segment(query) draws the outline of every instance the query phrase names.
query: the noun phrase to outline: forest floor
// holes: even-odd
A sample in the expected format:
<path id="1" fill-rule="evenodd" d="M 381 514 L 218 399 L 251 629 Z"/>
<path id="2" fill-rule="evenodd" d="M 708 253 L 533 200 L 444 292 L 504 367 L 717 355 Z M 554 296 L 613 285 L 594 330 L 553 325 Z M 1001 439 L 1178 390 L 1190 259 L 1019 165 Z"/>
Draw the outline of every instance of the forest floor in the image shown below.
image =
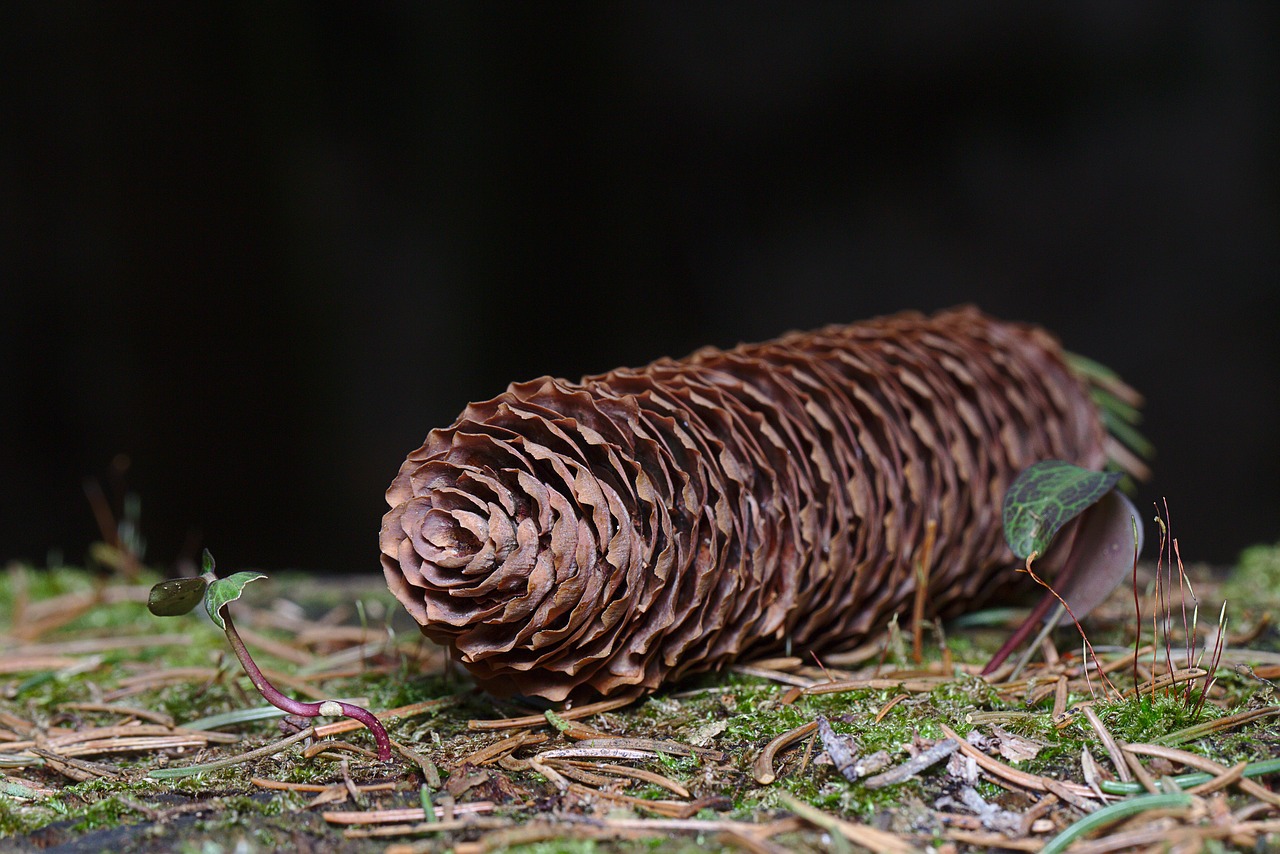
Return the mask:
<path id="1" fill-rule="evenodd" d="M 480 694 L 406 618 L 375 574 L 337 582 L 283 574 L 253 586 L 231 607 L 246 642 L 278 686 L 302 699 L 350 698 L 381 714 L 396 745 L 392 762 L 377 762 L 368 732 L 348 720 L 288 721 L 257 697 L 217 628 L 204 615 L 157 619 L 144 606 L 155 575 L 9 566 L 0 580 L 0 851 L 149 852 L 360 851 L 871 851 L 1242 850 L 1280 846 L 1280 800 L 1265 785 L 1280 779 L 1280 634 L 1272 617 L 1280 607 L 1280 548 L 1257 549 L 1230 575 L 1192 566 L 1195 600 L 1177 577 L 1157 602 L 1154 566 L 1137 575 L 1141 620 L 1129 583 L 1084 623 L 1094 651 L 1088 658 L 1069 620 L 1018 674 L 1008 664 L 986 679 L 976 674 L 1027 610 L 986 610 L 942 627 L 892 629 L 859 650 L 816 658 L 774 658 L 673 686 L 646 699 L 552 711 Z M 1226 597 L 1229 624 L 1219 645 L 1219 610 Z"/>

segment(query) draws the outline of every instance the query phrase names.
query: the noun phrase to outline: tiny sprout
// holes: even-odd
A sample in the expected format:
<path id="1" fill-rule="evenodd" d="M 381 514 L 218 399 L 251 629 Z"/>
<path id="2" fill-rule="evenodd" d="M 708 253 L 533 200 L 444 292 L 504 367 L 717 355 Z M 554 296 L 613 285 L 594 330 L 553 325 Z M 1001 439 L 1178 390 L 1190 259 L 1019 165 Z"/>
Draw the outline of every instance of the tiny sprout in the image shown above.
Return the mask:
<path id="1" fill-rule="evenodd" d="M 206 548 L 203 558 L 204 575 L 200 577 L 177 579 L 159 583 L 152 588 L 148 601 L 148 609 L 157 616 L 179 616 L 190 612 L 202 599 L 211 618 L 224 631 L 233 650 L 253 685 L 269 703 L 289 714 L 311 718 L 321 716 L 348 716 L 364 724 L 374 735 L 379 761 L 388 761 L 391 756 L 390 740 L 384 726 L 373 713 L 362 707 L 334 700 L 319 702 L 300 702 L 282 693 L 268 680 L 252 658 L 234 626 L 227 606 L 242 596 L 244 585 L 267 576 L 260 573 L 240 572 L 223 579 L 214 577 L 214 560 Z"/>

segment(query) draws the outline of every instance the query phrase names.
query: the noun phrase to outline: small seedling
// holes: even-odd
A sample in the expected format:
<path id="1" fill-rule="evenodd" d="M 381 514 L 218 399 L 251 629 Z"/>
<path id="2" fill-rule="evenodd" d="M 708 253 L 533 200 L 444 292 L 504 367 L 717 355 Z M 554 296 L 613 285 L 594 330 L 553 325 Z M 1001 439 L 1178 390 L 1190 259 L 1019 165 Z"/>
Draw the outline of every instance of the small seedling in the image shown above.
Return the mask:
<path id="1" fill-rule="evenodd" d="M 254 661 L 235 628 L 227 606 L 242 595 L 245 584 L 267 577 L 261 573 L 239 572 L 221 580 L 216 577 L 214 560 L 206 548 L 203 557 L 203 573 L 200 577 L 176 579 L 159 583 L 152 588 L 148 600 L 148 608 L 155 616 L 179 616 L 190 612 L 202 600 L 210 617 L 225 633 L 232 648 L 253 685 L 269 703 L 289 714 L 310 718 L 322 716 L 348 716 L 364 724 L 373 733 L 380 762 L 391 759 L 391 744 L 385 728 L 373 713 L 362 707 L 334 700 L 319 702 L 300 702 L 282 693 L 268 680 Z"/>
<path id="2" fill-rule="evenodd" d="M 1025 562 L 1023 570 L 1048 591 L 1029 618 L 988 663 L 983 673 L 993 672 L 1017 648 L 1026 641 L 1043 621 L 1045 635 L 1066 614 L 1079 626 L 1078 619 L 1102 602 L 1134 562 L 1142 544 L 1141 529 L 1135 526 L 1137 514 L 1130 501 L 1114 489 L 1121 477 L 1120 473 L 1095 472 L 1060 460 L 1045 460 L 1028 467 L 1012 482 L 1003 503 L 1003 522 L 1006 541 L 1014 555 Z M 1078 517 L 1070 548 L 1055 580 L 1058 588 L 1051 587 L 1031 569 L 1034 562 L 1048 553 L 1056 535 Z"/>

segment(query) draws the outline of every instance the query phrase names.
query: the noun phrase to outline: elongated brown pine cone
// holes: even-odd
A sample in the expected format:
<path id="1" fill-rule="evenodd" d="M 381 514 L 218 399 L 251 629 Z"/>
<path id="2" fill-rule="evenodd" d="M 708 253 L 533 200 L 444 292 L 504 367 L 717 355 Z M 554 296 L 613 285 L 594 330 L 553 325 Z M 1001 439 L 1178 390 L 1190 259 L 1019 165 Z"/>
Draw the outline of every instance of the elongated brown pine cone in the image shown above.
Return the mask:
<path id="1" fill-rule="evenodd" d="M 785 647 L 798 652 L 852 647 L 910 605 L 927 522 L 936 521 L 928 613 L 945 615 L 974 607 L 1013 576 L 999 511 L 1008 484 L 1026 465 L 1051 457 L 1098 469 L 1107 461 L 1105 430 L 1087 384 L 1069 368 L 1057 340 L 1039 328 L 996 321 L 968 307 L 927 317 L 912 313 L 803 333 L 724 351 L 714 349 L 570 382 L 549 377 L 513 385 L 493 400 L 469 405 L 453 426 L 432 431 L 423 447 L 409 455 L 388 491 L 380 545 L 388 585 L 429 637 L 452 647 L 483 688 L 556 700 L 655 688 L 665 681 Z"/>

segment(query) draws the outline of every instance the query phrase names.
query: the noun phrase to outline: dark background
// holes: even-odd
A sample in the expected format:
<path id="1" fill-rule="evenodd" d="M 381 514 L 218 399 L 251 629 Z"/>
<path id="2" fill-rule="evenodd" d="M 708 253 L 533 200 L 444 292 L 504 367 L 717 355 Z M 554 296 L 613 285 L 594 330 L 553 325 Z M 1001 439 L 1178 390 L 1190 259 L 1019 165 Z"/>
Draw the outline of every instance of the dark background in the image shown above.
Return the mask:
<path id="1" fill-rule="evenodd" d="M 79 4 L 32 2 L 0 9 L 0 536 L 0 557 L 44 561 L 52 548 L 78 561 L 96 531 L 81 481 L 96 476 L 111 492 L 117 454 L 131 461 L 121 481 L 140 496 L 149 559 L 166 566 L 208 544 L 224 566 L 376 572 L 383 493 L 404 455 L 466 404 L 541 373 L 569 376 L 906 308 L 934 309 L 972 300 L 996 315 L 1047 324 L 1072 348 L 1112 365 L 1148 395 L 1146 430 L 1160 453 L 1142 504 L 1167 495 L 1184 557 L 1229 562 L 1243 545 L 1280 538 L 1280 351 L 1280 4 L 971 3 L 452 5 L 383 2 L 357 12 L 299 4 Z"/>

